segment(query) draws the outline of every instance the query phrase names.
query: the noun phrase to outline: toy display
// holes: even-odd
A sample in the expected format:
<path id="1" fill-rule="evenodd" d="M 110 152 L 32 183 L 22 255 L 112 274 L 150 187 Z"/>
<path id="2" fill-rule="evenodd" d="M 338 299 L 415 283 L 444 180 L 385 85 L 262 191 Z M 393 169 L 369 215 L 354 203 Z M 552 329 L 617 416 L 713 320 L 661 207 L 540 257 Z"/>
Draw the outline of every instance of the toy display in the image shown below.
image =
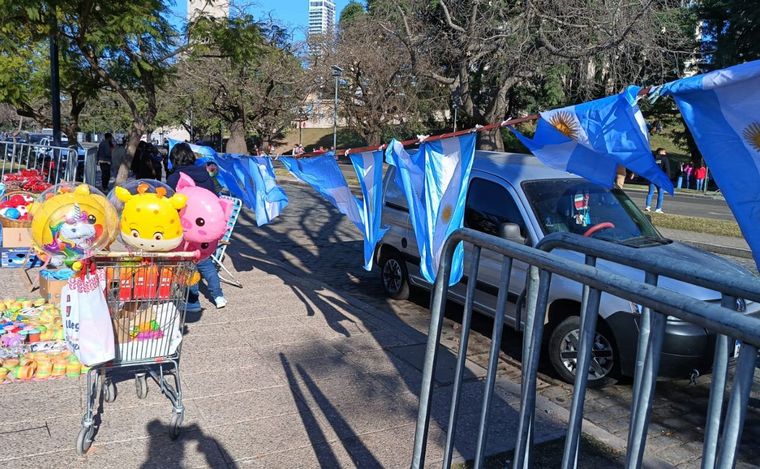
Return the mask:
<path id="1" fill-rule="evenodd" d="M 124 187 L 116 187 L 114 191 L 118 199 L 125 204 L 121 214 L 121 235 L 123 242 L 132 248 L 144 251 L 164 252 L 174 250 L 182 241 L 182 230 L 178 210 L 184 208 L 187 202 L 187 195 L 177 193 L 167 198 L 167 191 L 162 187 L 157 187 L 154 192 L 149 192 L 149 184 L 143 183 L 137 187 L 137 194 L 132 194 Z"/>
<path id="2" fill-rule="evenodd" d="M 31 194 L 16 192 L 10 192 L 0 204 L 0 217 L 11 220 L 14 220 L 22 222 L 31 220 L 31 216 L 29 213 L 29 209 L 34 201 L 34 199 Z"/>
<path id="3" fill-rule="evenodd" d="M 73 377 L 88 371 L 66 347 L 63 335 L 62 317 L 58 307 L 47 303 L 42 298 L 30 299 L 0 299 L 0 383 L 33 380 L 42 380 L 66 376 Z"/>
<path id="4" fill-rule="evenodd" d="M 116 186 L 108 193 L 107 197 L 114 207 L 118 214 L 122 214 L 124 207 L 124 203 L 116 194 L 116 187 L 121 187 L 129 191 L 130 194 L 135 195 L 139 194 L 138 188 L 147 186 L 144 192 L 155 193 L 158 188 L 162 188 L 165 192 L 166 197 L 170 197 L 174 195 L 175 191 L 168 185 L 160 181 L 152 179 L 139 179 L 129 181 L 120 186 Z"/>
<path id="5" fill-rule="evenodd" d="M 22 190 L 36 193 L 40 193 L 50 188 L 51 184 L 47 180 L 47 175 L 44 173 L 36 169 L 23 169 L 15 173 L 5 174 L 2 179 L 3 183 L 7 186 L 9 190 Z"/>
<path id="6" fill-rule="evenodd" d="M 68 267 L 79 267 L 78 262 L 91 256 L 99 250 L 108 246 L 115 238 L 118 221 L 116 211 L 100 191 L 86 184 L 74 185 L 70 183 L 62 183 L 44 191 L 30 209 L 32 215 L 31 234 L 32 240 L 37 248 L 52 256 L 61 256 Z"/>
<path id="7" fill-rule="evenodd" d="M 191 252 L 198 251 L 199 255 L 197 261 L 203 260 L 211 256 L 216 250 L 219 244 L 218 239 L 217 241 L 198 243 L 188 241 L 184 241 L 178 248 L 179 251 Z"/>
<path id="8" fill-rule="evenodd" d="M 225 234 L 227 223 L 233 208 L 231 201 L 220 198 L 209 190 L 196 186 L 194 180 L 181 172 L 177 186 L 177 193 L 187 195 L 187 205 L 181 210 L 180 215 L 185 241 L 197 243 L 209 243 L 218 240 Z"/>

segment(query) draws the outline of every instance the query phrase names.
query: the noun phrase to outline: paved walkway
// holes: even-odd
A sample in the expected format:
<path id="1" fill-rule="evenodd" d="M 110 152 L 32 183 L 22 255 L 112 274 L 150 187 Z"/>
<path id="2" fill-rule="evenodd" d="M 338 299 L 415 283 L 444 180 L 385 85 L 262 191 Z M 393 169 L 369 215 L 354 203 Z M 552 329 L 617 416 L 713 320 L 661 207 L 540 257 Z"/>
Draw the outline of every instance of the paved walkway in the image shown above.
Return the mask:
<path id="1" fill-rule="evenodd" d="M 182 367 L 186 409 L 185 430 L 178 441 L 169 440 L 168 433 L 171 407 L 151 381 L 147 400 L 137 400 L 130 375 L 117 374 L 117 402 L 102 404 L 101 424 L 90 452 L 84 459 L 75 455 L 74 446 L 83 410 L 84 378 L 0 385 L 0 397 L 6 409 L 0 429 L 4 450 L 0 456 L 0 467 L 229 467 L 246 464 L 261 467 L 407 467 L 411 458 L 425 336 L 399 319 L 333 291 L 318 279 L 295 276 L 274 263 L 259 262 L 255 268 L 238 269 L 244 290 L 228 289 L 229 306 L 224 311 L 208 310 L 189 319 L 183 345 Z M 440 461 L 454 359 L 448 351 L 438 367 L 428 462 Z M 489 453 L 509 450 L 516 423 L 517 396 L 503 389 L 494 400 Z M 463 413 L 455 452 L 460 459 L 473 457 L 477 415 L 470 406 Z M 469 363 L 464 397 L 469 403 L 481 399 L 483 368 Z M 539 416 L 537 441 L 557 438 L 560 426 L 551 417 Z M 2 284 L 13 284 L 19 294 L 22 284 L 15 270 L 0 270 Z"/>

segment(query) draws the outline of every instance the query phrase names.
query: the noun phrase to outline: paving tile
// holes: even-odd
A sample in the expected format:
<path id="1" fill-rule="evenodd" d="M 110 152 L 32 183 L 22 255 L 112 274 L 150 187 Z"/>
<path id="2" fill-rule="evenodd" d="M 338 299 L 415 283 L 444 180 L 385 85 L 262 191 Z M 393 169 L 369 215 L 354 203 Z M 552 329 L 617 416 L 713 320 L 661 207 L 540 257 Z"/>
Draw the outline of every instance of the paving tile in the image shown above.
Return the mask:
<path id="1" fill-rule="evenodd" d="M 195 399 L 194 404 L 201 414 L 204 423 L 210 425 L 229 425 L 241 422 L 259 420 L 281 415 L 296 414 L 307 407 L 291 392 L 287 385 L 268 388 Z M 257 423 L 251 421 L 250 426 L 259 427 Z"/>
<path id="2" fill-rule="evenodd" d="M 184 376 L 184 395 L 189 398 L 200 398 L 218 395 L 222 395 L 283 385 L 283 380 L 268 367 L 264 364 L 253 362 L 253 366 L 227 369 L 223 365 L 218 366 L 216 370 L 203 373 L 197 373 Z"/>

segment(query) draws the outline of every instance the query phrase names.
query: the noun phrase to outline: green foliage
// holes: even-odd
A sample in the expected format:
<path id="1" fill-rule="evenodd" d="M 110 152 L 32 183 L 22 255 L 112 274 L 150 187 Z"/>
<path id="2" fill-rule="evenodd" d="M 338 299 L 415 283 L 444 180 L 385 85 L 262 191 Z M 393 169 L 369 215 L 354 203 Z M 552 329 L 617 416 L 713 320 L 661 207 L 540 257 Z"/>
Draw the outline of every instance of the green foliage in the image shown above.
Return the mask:
<path id="1" fill-rule="evenodd" d="M 698 15 L 704 22 L 703 38 L 706 58 L 705 67 L 709 69 L 717 69 L 760 58 L 760 10 L 757 0 L 703 0 L 698 8 Z"/>
<path id="2" fill-rule="evenodd" d="M 362 4 L 355 0 L 352 0 L 345 6 L 340 15 L 339 22 L 340 27 L 342 28 L 358 18 L 360 18 L 366 14 L 366 10 Z"/>

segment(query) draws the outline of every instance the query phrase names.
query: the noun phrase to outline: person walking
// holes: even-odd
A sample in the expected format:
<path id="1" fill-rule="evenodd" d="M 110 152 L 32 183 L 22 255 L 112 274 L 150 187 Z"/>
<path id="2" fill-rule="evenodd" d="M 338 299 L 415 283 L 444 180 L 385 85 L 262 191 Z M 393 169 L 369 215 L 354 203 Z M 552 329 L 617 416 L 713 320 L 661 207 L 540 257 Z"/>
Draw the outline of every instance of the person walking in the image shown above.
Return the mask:
<path id="1" fill-rule="evenodd" d="M 105 193 L 108 193 L 108 189 L 111 176 L 113 141 L 113 137 L 111 133 L 104 133 L 104 139 L 99 143 L 97 153 L 97 159 L 101 172 L 101 182 L 102 188 Z"/>
<path id="2" fill-rule="evenodd" d="M 695 175 L 696 185 L 696 191 L 702 191 L 705 189 L 704 184 L 706 178 L 707 172 L 707 168 L 701 163 L 698 168 L 694 171 Z"/>
<path id="3" fill-rule="evenodd" d="M 185 143 L 180 143 L 174 146 L 169 157 L 175 170 L 167 178 L 167 184 L 175 191 L 181 172 L 192 178 L 196 185 L 217 194 L 213 179 L 205 166 L 195 166 L 196 157 L 189 145 Z M 225 308 L 227 302 L 223 293 L 217 269 L 210 256 L 209 257 L 197 263 L 197 267 L 202 279 L 206 281 L 207 287 L 217 309 Z M 190 287 L 187 306 L 187 312 L 200 312 L 201 308 L 199 300 L 199 283 Z"/>
<path id="4" fill-rule="evenodd" d="M 155 170 L 151 161 L 149 145 L 146 141 L 140 141 L 132 161 L 131 169 L 136 179 L 156 179 Z"/>
<path id="5" fill-rule="evenodd" d="M 627 177 L 627 172 L 626 168 L 622 165 L 617 165 L 616 172 L 616 187 L 620 189 L 623 189 L 625 183 L 626 175 Z"/>
<path id="6" fill-rule="evenodd" d="M 663 203 L 664 195 L 662 188 L 650 182 L 648 193 L 646 199 L 646 204 L 645 211 L 651 211 L 651 204 L 655 190 L 657 190 L 657 197 L 655 213 L 663 213 L 662 207 Z M 663 148 L 658 148 L 655 152 L 655 160 L 657 164 L 665 173 L 670 180 L 671 177 L 669 161 L 666 150 Z"/>
<path id="7" fill-rule="evenodd" d="M 690 189 L 690 181 L 694 168 L 691 162 L 687 162 L 683 170 L 685 177 L 685 184 L 684 188 L 686 189 Z"/>

